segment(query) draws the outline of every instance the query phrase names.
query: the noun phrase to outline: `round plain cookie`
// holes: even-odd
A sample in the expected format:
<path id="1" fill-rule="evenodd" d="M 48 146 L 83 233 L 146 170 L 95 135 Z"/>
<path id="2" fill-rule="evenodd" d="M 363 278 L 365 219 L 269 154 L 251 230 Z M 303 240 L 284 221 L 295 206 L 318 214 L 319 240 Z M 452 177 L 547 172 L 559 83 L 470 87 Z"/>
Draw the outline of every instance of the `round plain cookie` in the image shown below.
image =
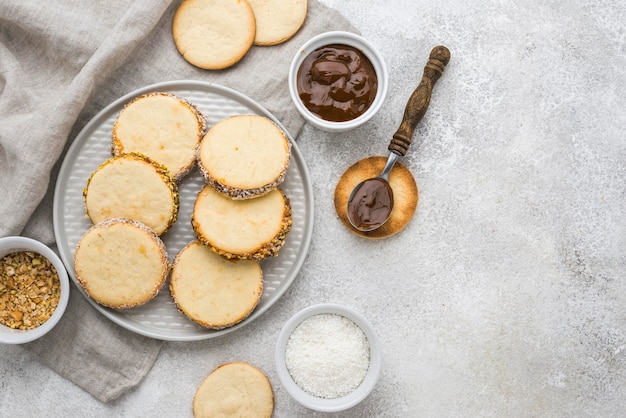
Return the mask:
<path id="1" fill-rule="evenodd" d="M 252 9 L 246 0 L 183 0 L 175 12 L 172 25 L 173 38 L 177 48 L 184 58 L 193 65 L 203 69 L 212 70 L 218 70 L 227 68 L 239 62 L 246 54 L 253 44 L 256 32 L 255 16 Z"/>
<path id="2" fill-rule="evenodd" d="M 170 277 L 170 290 L 173 300 L 180 311 L 193 321 L 202 326 L 212 329 L 220 329 L 235 325 L 248 317 L 257 305 L 261 297 L 263 286 L 263 273 L 259 262 L 255 260 L 228 260 L 220 256 L 198 241 L 193 241 L 180 251 L 173 262 Z"/>
<path id="3" fill-rule="evenodd" d="M 89 296 L 103 306 L 120 309 L 136 307 L 149 301 L 155 297 L 165 282 L 170 267 L 165 245 L 151 229 L 139 222 L 127 219 L 113 218 L 94 225 L 84 234 L 77 245 L 74 255 L 74 268 L 77 281 Z"/>
<path id="4" fill-rule="evenodd" d="M 118 115 L 114 124 L 112 134 L 112 154 L 116 156 L 127 153 L 134 152 L 143 154 L 147 156 L 168 168 L 173 178 L 178 181 L 188 174 L 195 162 L 195 154 L 197 146 L 208 128 L 207 120 L 197 106 L 188 101 L 173 94 L 164 92 L 152 92 L 133 99 L 125 105 Z"/>
<path id="5" fill-rule="evenodd" d="M 358 161 L 347 169 L 339 180 L 335 190 L 334 201 L 336 211 L 339 218 L 345 227 L 352 232 L 362 237 L 375 239 L 389 237 L 401 231 L 407 225 L 414 215 L 418 202 L 418 189 L 414 178 L 409 170 L 402 163 L 397 162 L 390 173 L 389 180 L 394 196 L 394 207 L 388 221 L 377 229 L 365 232 L 358 230 L 351 225 L 347 215 L 347 206 L 349 195 L 357 184 L 366 179 L 378 176 L 382 172 L 388 157 L 376 156 Z"/>
<path id="6" fill-rule="evenodd" d="M 195 394 L 193 402 L 193 413 L 195 418 L 224 417 L 271 418 L 274 408 L 274 396 L 272 386 L 264 373 L 257 368 L 245 362 L 229 362 L 221 365 L 211 372 L 199 386 Z"/>
<path id="7" fill-rule="evenodd" d="M 292 215 L 290 201 L 281 189 L 275 189 L 265 195 L 253 199 L 239 200 L 231 199 L 218 192 L 210 185 L 206 185 L 197 195 L 192 214 L 191 224 L 198 239 L 218 254 L 229 259 L 254 259 L 259 260 L 269 257 L 276 256 L 284 244 L 286 237 L 292 226 Z"/>
<path id="8" fill-rule="evenodd" d="M 197 155 L 198 168 L 206 182 L 222 193 L 233 199 L 247 199 L 261 196 L 276 188 L 284 181 L 291 157 L 291 144 L 286 135 L 278 125 L 266 117 L 257 115 L 238 115 L 229 117 L 218 122 L 206 133 L 198 148 Z"/>
<path id="9" fill-rule="evenodd" d="M 110 218 L 127 218 L 141 222 L 151 228 L 158 235 L 163 235 L 177 219 L 179 210 L 179 193 L 178 186 L 165 167 L 156 163 L 144 155 L 133 153 L 118 156 L 112 157 L 104 162 L 91 174 L 83 191 L 86 212 L 91 221 L 95 224 Z"/>
<path id="10" fill-rule="evenodd" d="M 306 18 L 308 7 L 308 0 L 248 0 L 248 1 L 254 12 L 256 20 L 256 34 L 254 42 L 256 45 L 265 46 L 274 45 L 285 42 L 293 36 L 302 26 Z"/>

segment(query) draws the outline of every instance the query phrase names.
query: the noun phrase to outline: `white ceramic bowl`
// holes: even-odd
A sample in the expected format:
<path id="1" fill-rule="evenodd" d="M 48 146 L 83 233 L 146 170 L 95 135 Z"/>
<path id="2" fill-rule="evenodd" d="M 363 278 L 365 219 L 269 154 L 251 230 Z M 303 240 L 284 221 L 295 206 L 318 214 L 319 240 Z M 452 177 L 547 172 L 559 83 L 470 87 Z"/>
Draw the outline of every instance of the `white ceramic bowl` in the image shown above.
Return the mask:
<path id="1" fill-rule="evenodd" d="M 355 406 L 368 396 L 375 386 L 378 380 L 382 365 L 382 353 L 378 339 L 370 323 L 362 316 L 353 310 L 341 305 L 325 303 L 311 306 L 302 310 L 289 319 L 280 332 L 277 342 L 275 357 L 277 373 L 282 385 L 293 398 L 302 405 L 310 409 L 323 412 L 335 412 L 344 410 Z M 365 378 L 354 391 L 342 397 L 331 399 L 321 398 L 311 395 L 299 387 L 290 374 L 287 368 L 285 354 L 289 338 L 296 327 L 304 320 L 318 314 L 336 314 L 344 316 L 354 322 L 363 332 L 368 340 L 370 352 L 370 363 Z"/>
<path id="2" fill-rule="evenodd" d="M 0 238 L 0 259 L 11 253 L 23 251 L 30 251 L 38 253 L 48 259 L 53 265 L 58 273 L 61 289 L 59 302 L 52 316 L 44 323 L 38 327 L 30 330 L 20 330 L 12 329 L 4 325 L 0 324 L 0 343 L 11 344 L 21 344 L 33 341 L 41 337 L 51 330 L 59 321 L 63 315 L 68 303 L 70 290 L 70 286 L 66 269 L 59 257 L 48 247 L 40 242 L 30 238 L 18 236 L 12 236 L 8 237 Z"/>
<path id="3" fill-rule="evenodd" d="M 320 34 L 307 41 L 296 53 L 291 63 L 288 79 L 290 93 L 293 103 L 304 118 L 312 125 L 323 130 L 333 132 L 341 132 L 355 128 L 370 120 L 378 111 L 382 105 L 388 89 L 388 72 L 383 58 L 370 42 L 360 36 L 350 32 L 338 31 L 333 31 Z M 378 82 L 377 93 L 371 106 L 360 116 L 352 120 L 341 122 L 336 122 L 325 120 L 309 111 L 300 99 L 297 88 L 297 73 L 302 63 L 309 54 L 318 48 L 333 44 L 347 45 L 355 48 L 364 54 L 371 62 L 376 73 Z"/>

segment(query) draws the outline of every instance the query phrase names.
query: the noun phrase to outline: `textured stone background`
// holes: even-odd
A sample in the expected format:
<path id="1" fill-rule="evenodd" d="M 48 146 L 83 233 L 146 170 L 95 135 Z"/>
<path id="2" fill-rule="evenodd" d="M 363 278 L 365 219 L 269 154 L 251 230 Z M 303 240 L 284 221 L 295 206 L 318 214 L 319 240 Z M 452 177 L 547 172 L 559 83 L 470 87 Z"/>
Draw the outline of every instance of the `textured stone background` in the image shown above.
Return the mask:
<path id="1" fill-rule="evenodd" d="M 390 1 L 320 0 L 342 12 L 378 48 L 388 63 L 390 78 L 388 97 L 379 114 L 368 125 L 348 133 L 330 135 L 307 126 L 297 142 L 308 164 L 315 195 L 315 227 L 310 253 L 301 274 L 280 302 L 250 326 L 214 341 L 166 344 L 153 369 L 139 387 L 114 403 L 105 406 L 31 359 L 20 347 L 0 346 L 0 399 L 5 416 L 75 416 L 78 407 L 81 416 L 191 416 L 191 400 L 196 388 L 212 368 L 227 360 L 250 361 L 264 369 L 275 387 L 276 417 L 318 416 L 290 399 L 278 380 L 273 364 L 274 343 L 281 327 L 292 314 L 311 303 L 336 302 L 354 307 L 371 321 L 380 337 L 385 359 L 381 378 L 373 393 L 356 408 L 335 416 L 358 417 L 477 416 L 621 416 L 626 410 L 626 7 L 619 1 L 443 1 L 397 0 Z M 449 47 L 453 59 L 435 88 L 431 106 L 417 130 L 412 148 L 402 162 L 414 173 L 421 197 L 415 217 L 402 233 L 380 242 L 357 238 L 341 226 L 335 214 L 332 200 L 336 182 L 347 166 L 369 155 L 386 155 L 387 142 L 399 124 L 408 95 L 418 83 L 430 49 L 439 44 Z"/>

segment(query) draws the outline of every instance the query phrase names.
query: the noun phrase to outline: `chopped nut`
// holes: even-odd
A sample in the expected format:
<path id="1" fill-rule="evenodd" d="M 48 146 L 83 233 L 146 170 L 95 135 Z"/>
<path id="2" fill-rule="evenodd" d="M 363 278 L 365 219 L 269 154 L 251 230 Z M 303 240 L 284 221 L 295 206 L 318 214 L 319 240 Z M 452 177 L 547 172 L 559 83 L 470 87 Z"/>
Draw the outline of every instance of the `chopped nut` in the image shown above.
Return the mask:
<path id="1" fill-rule="evenodd" d="M 0 323 L 11 328 L 24 330 L 36 328 L 49 319 L 57 307 L 60 295 L 60 284 L 59 277 L 53 265 L 44 256 L 28 251 L 23 251 L 9 254 L 0 260 Z"/>
<path id="2" fill-rule="evenodd" d="M 14 311 L 9 314 L 17 321 L 21 321 L 23 317 L 23 313 L 19 311 Z"/>

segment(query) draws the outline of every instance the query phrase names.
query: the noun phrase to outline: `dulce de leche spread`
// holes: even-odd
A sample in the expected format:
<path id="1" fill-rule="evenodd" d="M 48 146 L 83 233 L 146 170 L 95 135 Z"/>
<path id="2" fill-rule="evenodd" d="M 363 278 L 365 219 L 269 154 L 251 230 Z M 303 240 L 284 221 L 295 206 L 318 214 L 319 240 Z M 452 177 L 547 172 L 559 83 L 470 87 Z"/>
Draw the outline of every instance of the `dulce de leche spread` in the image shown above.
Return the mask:
<path id="1" fill-rule="evenodd" d="M 297 78 L 297 88 L 299 96 L 306 108 L 316 115 L 325 120 L 339 122 L 348 121 L 356 118 L 365 112 L 373 102 L 376 95 L 378 85 L 376 72 L 370 60 L 359 50 L 351 46 L 338 44 L 332 44 L 316 49 L 305 58 L 298 71 Z"/>
<path id="2" fill-rule="evenodd" d="M 386 181 L 379 178 L 372 178 L 363 182 L 354 190 L 352 198 L 349 200 L 347 210 L 348 216 L 352 223 L 357 229 L 368 230 L 374 229 L 382 225 L 390 216 L 394 202 L 393 193 L 389 185 Z"/>

